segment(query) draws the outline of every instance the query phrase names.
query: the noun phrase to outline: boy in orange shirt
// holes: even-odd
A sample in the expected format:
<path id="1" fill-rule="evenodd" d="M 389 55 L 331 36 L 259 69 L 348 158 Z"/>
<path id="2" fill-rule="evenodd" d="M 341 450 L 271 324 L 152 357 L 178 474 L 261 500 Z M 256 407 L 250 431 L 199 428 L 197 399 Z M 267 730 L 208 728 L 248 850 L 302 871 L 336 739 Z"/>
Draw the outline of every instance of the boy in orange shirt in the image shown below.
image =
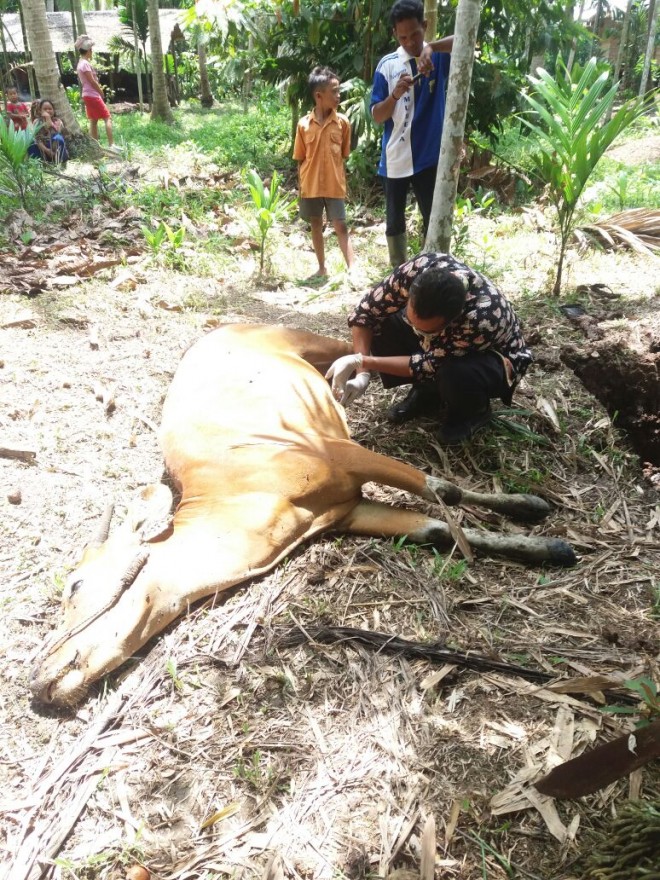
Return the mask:
<path id="1" fill-rule="evenodd" d="M 300 197 L 299 202 L 300 216 L 311 224 L 312 241 L 319 268 L 315 275 L 321 277 L 327 276 L 323 232 L 323 209 L 336 232 L 341 250 L 349 270 L 353 266 L 354 256 L 346 222 L 345 206 L 346 186 L 344 159 L 349 156 L 351 132 L 348 118 L 336 112 L 340 102 L 339 79 L 333 71 L 326 67 L 315 67 L 308 80 L 310 91 L 315 103 L 315 108 L 298 123 L 293 154 L 293 158 L 299 162 Z"/>

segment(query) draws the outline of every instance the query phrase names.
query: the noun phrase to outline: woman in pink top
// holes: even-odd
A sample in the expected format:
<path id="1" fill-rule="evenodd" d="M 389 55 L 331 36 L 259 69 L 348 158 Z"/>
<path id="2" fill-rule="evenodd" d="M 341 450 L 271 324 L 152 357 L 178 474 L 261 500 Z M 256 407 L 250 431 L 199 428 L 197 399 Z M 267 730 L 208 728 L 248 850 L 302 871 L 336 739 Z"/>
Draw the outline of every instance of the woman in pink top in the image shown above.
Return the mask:
<path id="1" fill-rule="evenodd" d="M 93 52 L 93 41 L 86 35 L 81 35 L 76 41 L 75 46 L 78 50 L 80 58 L 77 67 L 77 74 L 82 90 L 82 99 L 85 106 L 87 117 L 90 121 L 90 134 L 93 139 L 98 141 L 98 120 L 104 120 L 109 149 L 119 151 L 114 145 L 111 116 L 103 98 L 103 91 L 96 74 L 90 63 Z"/>

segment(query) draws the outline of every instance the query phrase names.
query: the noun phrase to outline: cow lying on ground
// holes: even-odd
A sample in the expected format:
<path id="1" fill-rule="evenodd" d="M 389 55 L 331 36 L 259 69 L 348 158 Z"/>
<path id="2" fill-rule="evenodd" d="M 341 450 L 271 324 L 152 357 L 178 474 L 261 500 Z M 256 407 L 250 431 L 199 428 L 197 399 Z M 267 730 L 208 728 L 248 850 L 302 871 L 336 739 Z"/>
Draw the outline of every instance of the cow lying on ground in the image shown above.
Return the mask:
<path id="1" fill-rule="evenodd" d="M 31 686 L 35 698 L 48 704 L 67 705 L 79 701 L 93 681 L 117 667 L 197 600 L 268 572 L 304 540 L 325 531 L 385 537 L 404 536 L 416 544 L 445 544 L 453 540 L 448 524 L 427 515 L 362 499 L 361 486 L 371 481 L 405 490 L 430 501 L 478 503 L 535 521 L 549 512 L 547 503 L 531 495 L 489 495 L 467 492 L 403 463 L 365 449 L 350 439 L 343 410 L 334 400 L 323 374 L 332 362 L 350 350 L 346 343 L 282 327 L 228 324 L 202 338 L 184 356 L 165 399 L 160 440 L 169 477 L 181 495 L 173 520 L 165 521 L 172 499 L 167 486 L 149 487 L 142 494 L 149 510 L 96 546 L 87 546 L 79 567 L 71 574 L 63 595 L 64 622 L 36 660 Z M 574 551 L 564 541 L 554 538 L 497 535 L 486 531 L 463 529 L 466 538 L 477 551 L 507 555 L 535 563 L 575 564 Z M 144 522 L 160 518 L 161 528 L 155 531 Z"/>

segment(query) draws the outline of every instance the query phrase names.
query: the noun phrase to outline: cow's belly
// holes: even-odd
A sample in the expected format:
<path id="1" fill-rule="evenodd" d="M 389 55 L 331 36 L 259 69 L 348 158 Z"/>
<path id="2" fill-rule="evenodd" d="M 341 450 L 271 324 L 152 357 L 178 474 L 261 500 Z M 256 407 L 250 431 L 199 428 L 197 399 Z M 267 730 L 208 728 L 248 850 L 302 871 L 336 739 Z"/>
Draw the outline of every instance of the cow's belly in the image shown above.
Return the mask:
<path id="1" fill-rule="evenodd" d="M 254 521 L 254 511 L 247 499 L 264 493 L 302 510 L 309 511 L 313 517 L 320 517 L 337 508 L 357 503 L 361 496 L 361 485 L 336 459 L 341 456 L 341 448 L 318 437 L 311 436 L 308 445 L 304 445 L 304 438 L 298 438 L 297 444 L 249 441 L 228 450 L 217 450 L 217 456 L 203 454 L 194 460 L 189 454 L 179 457 L 175 450 L 167 459 L 168 470 L 181 489 L 181 508 L 189 509 L 190 515 L 205 516 L 212 505 L 230 504 L 240 510 L 244 504 L 245 514 L 240 513 L 240 520 L 249 528 Z M 275 500 L 272 505 L 277 510 Z"/>
<path id="2" fill-rule="evenodd" d="M 264 490 L 211 499 L 183 498 L 174 517 L 174 531 L 182 538 L 189 528 L 197 541 L 203 538 L 207 565 L 210 556 L 217 555 L 217 571 L 222 573 L 222 579 L 229 579 L 234 583 L 268 569 L 276 564 L 303 541 L 315 534 L 331 528 L 344 518 L 355 505 L 352 499 L 328 508 L 297 503 L 265 487 Z"/>

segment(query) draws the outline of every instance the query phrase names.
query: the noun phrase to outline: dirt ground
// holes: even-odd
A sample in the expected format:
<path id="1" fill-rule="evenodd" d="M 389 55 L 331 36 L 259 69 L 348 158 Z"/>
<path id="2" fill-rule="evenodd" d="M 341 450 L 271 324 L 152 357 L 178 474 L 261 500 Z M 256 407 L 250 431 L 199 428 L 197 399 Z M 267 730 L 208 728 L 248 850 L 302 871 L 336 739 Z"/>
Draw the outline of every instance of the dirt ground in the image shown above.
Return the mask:
<path id="1" fill-rule="evenodd" d="M 660 798 L 658 762 L 592 796 L 562 803 L 540 797 L 529 784 L 554 765 L 629 728 L 631 719 L 603 713 L 602 682 L 566 694 L 501 672 L 473 671 L 344 644 L 283 647 L 282 633 L 322 623 L 358 627 L 428 641 L 569 677 L 606 676 L 614 689 L 631 676 L 658 678 L 660 507 L 657 484 L 597 400 L 584 389 L 559 356 L 566 343 L 582 346 L 585 336 L 551 305 L 534 303 L 527 292 L 548 290 L 554 242 L 533 216 L 487 228 L 509 268 L 501 285 L 518 306 L 537 357 L 511 411 L 501 411 L 502 420 L 457 451 L 440 448 L 428 420 L 393 429 L 384 419 L 391 398 L 376 386 L 348 416 L 355 439 L 476 491 L 533 490 L 553 504 L 553 514 L 541 525 L 526 528 L 474 507 L 457 514 L 464 525 L 560 536 L 571 542 L 580 556 L 575 569 L 538 569 L 483 557 L 467 568 L 458 553 L 330 535 L 301 549 L 271 574 L 192 610 L 70 712 L 46 710 L 30 701 L 28 683 L 32 661 L 58 619 L 58 600 L 65 580 L 111 499 L 121 521 L 130 496 L 162 475 L 156 432 L 163 397 L 185 347 L 220 321 L 280 322 L 346 338 L 346 313 L 360 293 L 344 278 L 323 292 L 295 283 L 313 269 L 308 240 L 299 226 L 277 239 L 272 276 L 287 283 L 256 284 L 253 252 L 240 247 L 224 276 L 158 268 L 126 238 L 119 264 L 98 267 L 86 281 L 72 259 L 55 278 L 0 297 L 0 446 L 26 452 L 25 459 L 1 457 L 0 596 L 3 612 L 0 711 L 1 856 L 7 878 L 125 878 L 130 867 L 144 865 L 161 880 L 264 877 L 317 878 L 414 877 L 431 852 L 437 878 L 580 878 L 593 834 L 627 797 Z M 605 281 L 617 295 L 618 321 L 658 314 L 657 260 L 637 254 L 571 253 L 567 281 L 573 288 Z M 118 242 L 103 246 L 88 230 L 103 219 L 82 218 L 71 226 L 71 242 L 91 241 L 85 259 L 111 262 Z M 368 485 L 367 494 L 394 503 L 430 509 L 399 491 Z M 356 251 L 377 247 L 383 229 L 367 226 L 356 231 Z"/>

